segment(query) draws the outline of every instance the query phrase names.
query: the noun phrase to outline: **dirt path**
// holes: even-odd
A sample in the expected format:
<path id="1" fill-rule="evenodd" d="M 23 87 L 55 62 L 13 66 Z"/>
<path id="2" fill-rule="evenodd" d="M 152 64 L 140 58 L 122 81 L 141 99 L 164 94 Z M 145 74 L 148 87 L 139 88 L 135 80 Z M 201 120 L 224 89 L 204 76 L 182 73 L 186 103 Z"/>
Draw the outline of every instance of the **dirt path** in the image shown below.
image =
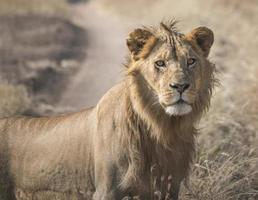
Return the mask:
<path id="1" fill-rule="evenodd" d="M 74 21 L 86 30 L 88 45 L 86 51 L 86 58 L 82 65 L 80 70 L 71 81 L 71 82 L 63 96 L 59 106 L 66 107 L 71 110 L 78 110 L 96 104 L 103 94 L 117 82 L 121 79 L 124 59 L 125 58 L 126 50 L 125 39 L 127 35 L 127 29 L 118 19 L 111 15 L 102 11 L 92 2 L 89 3 L 74 5 L 74 10 L 75 16 Z"/>

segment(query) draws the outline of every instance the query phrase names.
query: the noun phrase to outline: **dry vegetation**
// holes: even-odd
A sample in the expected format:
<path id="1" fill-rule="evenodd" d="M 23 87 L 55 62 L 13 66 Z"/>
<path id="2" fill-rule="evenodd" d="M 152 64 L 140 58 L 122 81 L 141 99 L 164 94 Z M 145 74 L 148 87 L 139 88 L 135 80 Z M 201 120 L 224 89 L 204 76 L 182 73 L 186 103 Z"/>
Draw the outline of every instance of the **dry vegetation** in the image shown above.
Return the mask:
<path id="1" fill-rule="evenodd" d="M 226 113 L 222 115 L 211 116 L 204 122 L 207 127 L 204 134 L 200 135 L 198 149 L 196 159 L 187 189 L 182 193 L 182 199 L 211 200 L 226 200 L 230 199 L 234 200 L 251 199 L 256 199 L 258 196 L 258 184 L 257 180 L 258 176 L 257 165 L 258 159 L 255 151 L 256 145 L 254 141 L 257 136 L 257 133 L 254 127 L 243 121 L 242 117 L 246 118 L 240 113 Z"/>

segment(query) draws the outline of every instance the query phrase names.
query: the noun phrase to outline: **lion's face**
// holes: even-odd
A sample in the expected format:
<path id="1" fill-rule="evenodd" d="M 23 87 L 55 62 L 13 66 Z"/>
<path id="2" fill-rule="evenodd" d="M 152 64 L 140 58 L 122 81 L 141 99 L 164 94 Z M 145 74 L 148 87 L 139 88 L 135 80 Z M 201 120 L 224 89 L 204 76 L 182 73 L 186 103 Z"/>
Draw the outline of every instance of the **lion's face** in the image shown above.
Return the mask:
<path id="1" fill-rule="evenodd" d="M 201 67 L 198 55 L 193 51 L 190 45 L 186 43 L 176 49 L 176 56 L 170 45 L 166 43 L 160 43 L 154 50 L 146 60 L 144 68 L 142 73 L 145 78 L 154 90 L 158 98 L 158 100 L 161 105 L 166 111 L 169 115 L 183 115 L 188 113 L 192 111 L 192 105 L 195 101 L 200 90 L 200 86 L 198 83 L 201 79 L 200 75 Z"/>
<path id="2" fill-rule="evenodd" d="M 211 76 L 206 73 L 210 71 L 205 64 L 206 57 L 208 56 L 209 50 L 213 42 L 213 33 L 208 29 L 203 27 L 194 30 L 189 35 L 185 35 L 174 32 L 163 24 L 162 23 L 163 35 L 163 39 L 152 34 L 148 38 L 148 39 L 144 44 L 142 50 L 135 54 L 135 63 L 134 67 L 138 69 L 148 86 L 152 90 L 157 102 L 162 106 L 167 114 L 176 116 L 189 114 L 193 109 L 197 101 L 201 98 L 200 95 L 202 93 L 206 83 Z"/>

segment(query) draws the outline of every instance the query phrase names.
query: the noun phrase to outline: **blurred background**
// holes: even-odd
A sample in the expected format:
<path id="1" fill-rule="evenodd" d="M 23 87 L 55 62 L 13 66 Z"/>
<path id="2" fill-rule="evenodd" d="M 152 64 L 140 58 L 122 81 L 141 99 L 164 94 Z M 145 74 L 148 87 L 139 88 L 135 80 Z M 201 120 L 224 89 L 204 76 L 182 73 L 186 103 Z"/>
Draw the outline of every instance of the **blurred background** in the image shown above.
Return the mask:
<path id="1" fill-rule="evenodd" d="M 215 91 L 210 110 L 201 122 L 199 128 L 201 133 L 198 137 L 197 153 L 189 180 L 186 180 L 181 193 L 181 199 L 202 200 L 258 200 L 258 101 L 258 0 L 194 0 L 162 0 L 158 1 L 150 0 L 7 0 L 0 0 L 0 116 L 26 115 L 35 116 L 51 115 L 75 111 L 96 104 L 103 94 L 123 77 L 123 63 L 127 54 L 125 42 L 128 32 L 143 25 L 155 25 L 164 20 L 174 18 L 179 20 L 178 28 L 183 32 L 187 32 L 198 26 L 207 26 L 213 30 L 215 35 L 215 42 L 210 55 L 210 60 L 215 63 L 218 71 L 217 76 L 220 82 Z"/>

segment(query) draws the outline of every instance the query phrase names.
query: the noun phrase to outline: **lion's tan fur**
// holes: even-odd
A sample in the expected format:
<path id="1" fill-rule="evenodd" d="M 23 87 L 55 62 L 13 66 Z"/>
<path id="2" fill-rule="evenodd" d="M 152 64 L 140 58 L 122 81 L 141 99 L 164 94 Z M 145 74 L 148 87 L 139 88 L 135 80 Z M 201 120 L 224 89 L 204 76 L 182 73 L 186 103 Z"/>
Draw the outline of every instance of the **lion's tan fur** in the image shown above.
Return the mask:
<path id="1" fill-rule="evenodd" d="M 160 28 L 155 29 L 139 29 L 131 34 L 130 38 L 127 42 L 131 55 L 124 80 L 105 94 L 98 104 L 93 108 L 76 113 L 63 116 L 46 118 L 10 118 L 1 120 L 0 147 L 0 159 L 1 163 L 0 170 L 5 171 L 5 175 L 15 187 L 33 193 L 39 191 L 53 191 L 63 193 L 76 193 L 86 199 L 103 199 L 120 199 L 127 194 L 134 195 L 141 195 L 143 199 L 149 199 L 151 191 L 152 173 L 157 177 L 166 176 L 172 176 L 172 183 L 171 195 L 177 200 L 180 183 L 187 175 L 194 151 L 194 139 L 197 132 L 194 126 L 209 105 L 214 79 L 213 75 L 214 67 L 206 58 L 204 52 L 193 39 L 193 33 L 182 35 L 182 40 L 191 46 L 199 56 L 201 69 L 195 84 L 198 90 L 198 94 L 193 105 L 193 111 L 187 115 L 179 116 L 171 116 L 166 114 L 163 108 L 157 101 L 157 97 L 154 93 L 158 79 L 147 78 L 153 76 L 147 68 L 142 66 L 152 62 L 152 52 L 159 51 L 160 45 L 164 43 L 162 38 L 164 34 Z M 167 24 L 173 34 L 173 25 Z M 134 45 L 139 39 L 142 43 L 138 45 Z"/>

